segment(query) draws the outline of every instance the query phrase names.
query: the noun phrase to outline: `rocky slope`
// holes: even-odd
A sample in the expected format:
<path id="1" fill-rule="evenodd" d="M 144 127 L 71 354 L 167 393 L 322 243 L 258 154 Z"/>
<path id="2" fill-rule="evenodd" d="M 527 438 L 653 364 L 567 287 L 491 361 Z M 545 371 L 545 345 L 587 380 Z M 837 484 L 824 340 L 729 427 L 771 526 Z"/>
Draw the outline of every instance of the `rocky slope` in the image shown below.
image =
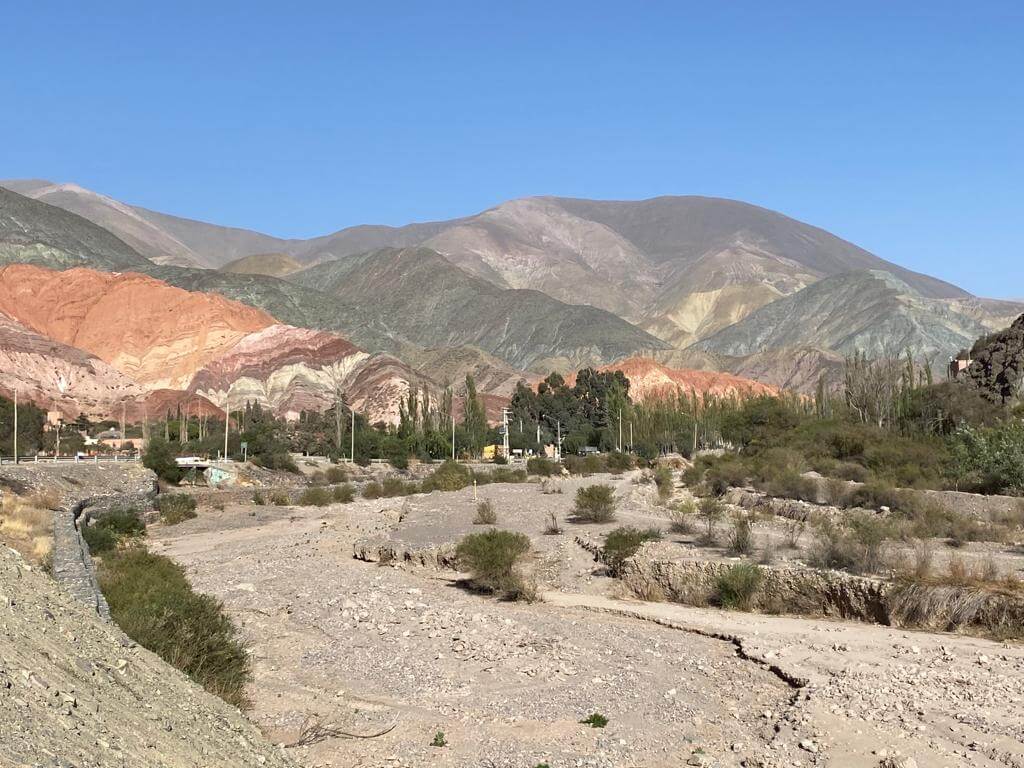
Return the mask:
<path id="1" fill-rule="evenodd" d="M 846 274 L 822 280 L 796 293 L 767 304 L 740 321 L 697 343 L 697 349 L 733 356 L 745 356 L 768 351 L 799 347 L 810 347 L 849 355 L 859 350 L 871 356 L 899 354 L 910 348 L 917 357 L 945 357 L 968 345 L 988 329 L 976 319 L 958 311 L 953 303 L 925 296 L 892 274 L 873 270 Z"/>
<path id="2" fill-rule="evenodd" d="M 58 269 L 83 266 L 107 270 L 119 270 L 143 268 L 151 263 L 108 231 L 81 216 L 51 205 L 33 200 L 0 187 L 0 265 L 11 263 L 30 263 Z"/>
<path id="3" fill-rule="evenodd" d="M 0 546 L 0 765 L 151 766 L 155 768 L 193 768 L 197 766 L 292 766 L 292 761 L 265 741 L 257 729 L 236 710 L 205 691 L 151 653 L 133 644 L 117 629 L 62 591 L 47 575 L 29 568 L 14 551 Z"/>
<path id="4" fill-rule="evenodd" d="M 480 348 L 520 368 L 569 368 L 605 362 L 642 350 L 658 350 L 667 345 L 608 312 L 588 306 L 564 304 L 539 291 L 500 288 L 457 267 L 435 251 L 425 248 L 397 250 L 388 249 L 321 264 L 289 276 L 290 280 L 309 288 L 316 287 L 337 296 L 336 311 L 385 325 L 396 335 L 426 347 L 469 345 Z"/>
<path id="5" fill-rule="evenodd" d="M 121 402 L 134 402 L 143 396 L 144 389 L 130 378 L 94 355 L 39 334 L 0 313 L 0 393 L 10 399 L 17 390 L 19 397 L 45 409 L 59 411 L 69 420 L 84 414 L 93 418 L 119 412 Z"/>
<path id="6" fill-rule="evenodd" d="M 1020 315 L 1006 330 L 979 339 L 971 348 L 970 356 L 973 361 L 967 370 L 965 379 L 980 389 L 993 401 L 1005 404 L 1012 403 L 1019 399 L 1024 391 L 1024 315 Z"/>
<path id="7" fill-rule="evenodd" d="M 281 253 L 263 253 L 242 257 L 220 267 L 221 271 L 229 273 L 261 275 L 273 277 L 282 277 L 305 268 L 303 264 L 287 254 Z"/>

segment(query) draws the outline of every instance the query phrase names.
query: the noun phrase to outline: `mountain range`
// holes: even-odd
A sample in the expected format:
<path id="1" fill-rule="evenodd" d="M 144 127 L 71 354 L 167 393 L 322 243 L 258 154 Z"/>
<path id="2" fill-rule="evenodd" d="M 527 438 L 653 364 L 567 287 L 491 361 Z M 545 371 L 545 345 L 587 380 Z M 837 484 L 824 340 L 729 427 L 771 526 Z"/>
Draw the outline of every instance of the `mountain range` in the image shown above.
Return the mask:
<path id="1" fill-rule="evenodd" d="M 907 350 L 937 365 L 979 336 L 1003 327 L 1024 309 L 1021 304 L 980 299 L 949 283 L 902 268 L 816 227 L 747 203 L 706 197 L 664 197 L 641 201 L 598 201 L 551 197 L 521 198 L 465 218 L 395 227 L 364 225 L 309 239 L 288 239 L 171 216 L 124 203 L 75 185 L 35 180 L 0 181 L 0 263 L 28 263 L 59 270 L 81 267 L 110 272 L 133 271 L 191 292 L 220 295 L 262 311 L 280 324 L 332 333 L 369 352 L 383 352 L 410 363 L 410 370 L 440 384 L 460 381 L 467 371 L 487 372 L 496 387 L 509 391 L 510 382 L 555 370 L 564 372 L 640 355 L 670 366 L 712 368 L 779 386 L 807 391 L 855 350 L 874 356 Z"/>

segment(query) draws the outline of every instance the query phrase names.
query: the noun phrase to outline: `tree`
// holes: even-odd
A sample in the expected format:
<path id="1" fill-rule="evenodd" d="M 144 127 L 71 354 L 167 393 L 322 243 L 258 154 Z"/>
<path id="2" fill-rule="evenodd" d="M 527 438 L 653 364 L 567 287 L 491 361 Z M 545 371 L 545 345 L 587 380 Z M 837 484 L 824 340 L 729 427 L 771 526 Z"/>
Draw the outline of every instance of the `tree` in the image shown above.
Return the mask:
<path id="1" fill-rule="evenodd" d="M 479 456 L 482 452 L 487 434 L 487 426 L 484 408 L 478 397 L 475 382 L 471 374 L 466 375 L 466 392 L 462 425 L 464 430 L 466 446 L 472 456 Z"/>
<path id="2" fill-rule="evenodd" d="M 176 455 L 168 441 L 160 437 L 154 437 L 147 443 L 143 458 L 143 465 L 152 471 L 161 479 L 171 483 L 177 483 L 181 476 L 181 471 L 175 460 Z"/>

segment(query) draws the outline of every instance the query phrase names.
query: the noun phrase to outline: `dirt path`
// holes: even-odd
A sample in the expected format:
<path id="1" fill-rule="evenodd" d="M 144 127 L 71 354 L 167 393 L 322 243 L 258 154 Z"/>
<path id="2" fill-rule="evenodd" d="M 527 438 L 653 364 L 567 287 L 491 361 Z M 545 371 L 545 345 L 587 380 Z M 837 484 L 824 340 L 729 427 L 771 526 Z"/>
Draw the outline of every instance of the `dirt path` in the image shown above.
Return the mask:
<path id="1" fill-rule="evenodd" d="M 964 637 L 905 632 L 859 624 L 763 616 L 612 599 L 607 594 L 618 584 L 599 575 L 568 533 L 541 540 L 542 558 L 565 559 L 543 604 L 505 604 L 458 588 L 451 572 L 381 566 L 352 559 L 354 541 L 389 525 L 384 501 L 325 508 L 234 507 L 152 534 L 167 553 L 184 564 L 197 587 L 222 599 L 254 649 L 254 717 L 275 741 L 292 743 L 306 718 L 360 735 L 396 727 L 375 739 L 331 738 L 289 751 L 308 766 L 487 766 L 519 768 L 578 766 L 875 766 L 888 755 L 914 756 L 918 766 L 1024 766 L 1024 653 L 1020 648 Z M 473 499 L 465 492 L 417 497 L 403 502 L 413 535 L 440 535 L 416 516 L 439 509 L 445 521 L 471 515 Z M 560 501 L 523 486 L 491 486 L 486 492 L 517 515 L 508 522 L 538 530 L 547 506 Z M 605 729 L 586 728 L 577 721 L 596 711 L 610 718 Z M 440 730 L 448 746 L 429 746 Z M 808 681 L 797 690 L 787 680 Z"/>

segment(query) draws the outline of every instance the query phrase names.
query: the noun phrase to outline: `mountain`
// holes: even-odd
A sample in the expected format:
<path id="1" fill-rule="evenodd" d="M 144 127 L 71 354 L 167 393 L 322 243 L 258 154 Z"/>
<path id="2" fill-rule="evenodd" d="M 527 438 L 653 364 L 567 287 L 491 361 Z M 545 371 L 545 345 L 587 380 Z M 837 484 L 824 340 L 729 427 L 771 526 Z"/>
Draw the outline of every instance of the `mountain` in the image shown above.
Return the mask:
<path id="1" fill-rule="evenodd" d="M 621 371 L 630 382 L 629 393 L 632 400 L 639 402 L 682 394 L 686 396 L 736 397 L 740 398 L 779 394 L 779 389 L 759 382 L 725 373 L 703 370 L 676 369 L 662 364 L 653 359 L 640 357 L 632 357 L 601 367 L 600 371 Z M 570 387 L 575 383 L 575 376 L 571 375 L 565 378 Z"/>
<path id="2" fill-rule="evenodd" d="M 203 265 L 202 261 L 186 246 L 167 232 L 146 219 L 130 206 L 74 184 L 58 184 L 37 180 L 0 181 L 0 186 L 34 199 L 83 217 L 115 235 L 139 254 L 155 263 L 197 267 Z"/>
<path id="3" fill-rule="evenodd" d="M 337 334 L 284 325 L 265 312 L 212 293 L 189 292 L 138 273 L 112 273 L 80 268 L 56 271 L 29 265 L 9 265 L 0 272 L 0 356 L 27 368 L 19 380 L 8 372 L 0 375 L 0 387 L 19 390 L 42 404 L 68 399 L 90 415 L 119 416 L 121 402 L 128 402 L 133 413 L 156 392 L 163 408 L 181 402 L 214 403 L 217 407 L 252 400 L 282 415 L 295 415 L 303 409 L 323 410 L 334 403 L 339 392 L 372 421 L 397 422 L 399 405 L 413 386 L 439 397 L 441 389 L 426 377 L 386 354 L 368 354 Z"/>
<path id="4" fill-rule="evenodd" d="M 108 231 L 83 217 L 58 207 L 34 200 L 0 187 L 0 265 L 12 263 L 28 263 L 59 269 L 82 266 L 114 271 L 146 268 L 150 262 Z"/>
<path id="5" fill-rule="evenodd" d="M 305 266 L 288 254 L 280 253 L 263 253 L 242 257 L 220 267 L 220 271 L 228 273 L 261 275 L 275 277 L 282 277 L 300 270 Z"/>
<path id="6" fill-rule="evenodd" d="M 859 351 L 874 357 L 911 350 L 919 357 L 949 356 L 987 331 L 986 326 L 970 315 L 958 311 L 955 304 L 945 300 L 927 297 L 899 278 L 887 272 L 869 270 L 830 277 L 762 307 L 738 322 L 697 343 L 697 349 L 729 356 L 744 356 L 788 348 L 809 347 L 849 355 Z"/>
<path id="7" fill-rule="evenodd" d="M 396 337 L 407 339 L 421 347 L 475 346 L 508 362 L 517 368 L 566 369 L 613 360 L 638 351 L 665 349 L 667 345 L 608 312 L 588 306 L 564 304 L 539 291 L 500 288 L 461 269 L 435 251 L 425 248 L 386 249 L 321 264 L 288 276 L 289 281 L 337 296 L 335 310 L 352 318 L 350 325 L 369 319 L 389 328 Z"/>

